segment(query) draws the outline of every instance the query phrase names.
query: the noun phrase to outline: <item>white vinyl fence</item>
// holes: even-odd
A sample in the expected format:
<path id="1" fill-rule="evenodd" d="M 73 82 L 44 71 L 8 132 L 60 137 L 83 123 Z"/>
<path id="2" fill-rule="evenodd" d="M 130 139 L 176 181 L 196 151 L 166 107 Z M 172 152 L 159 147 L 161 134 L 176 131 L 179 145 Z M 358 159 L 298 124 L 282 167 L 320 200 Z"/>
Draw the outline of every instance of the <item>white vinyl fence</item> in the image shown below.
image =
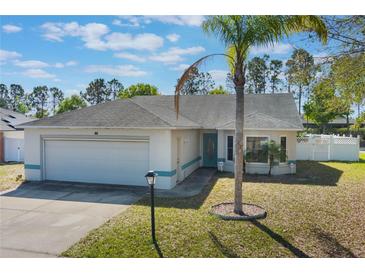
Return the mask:
<path id="1" fill-rule="evenodd" d="M 329 161 L 331 160 L 340 161 L 359 161 L 359 148 L 360 140 L 359 136 L 357 137 L 350 137 L 331 135 L 306 135 L 308 136 L 297 137 L 297 143 L 296 150 L 297 160 Z"/>

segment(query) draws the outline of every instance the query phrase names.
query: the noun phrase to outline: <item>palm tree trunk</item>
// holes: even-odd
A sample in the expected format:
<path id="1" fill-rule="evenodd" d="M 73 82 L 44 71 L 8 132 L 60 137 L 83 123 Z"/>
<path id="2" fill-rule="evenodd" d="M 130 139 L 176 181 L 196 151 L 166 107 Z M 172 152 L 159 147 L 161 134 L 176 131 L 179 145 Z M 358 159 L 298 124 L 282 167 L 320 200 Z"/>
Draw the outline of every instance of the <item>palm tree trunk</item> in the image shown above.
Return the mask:
<path id="1" fill-rule="evenodd" d="M 236 94 L 236 110 L 235 133 L 235 168 L 234 166 L 235 174 L 235 188 L 234 209 L 234 213 L 242 215 L 242 192 L 243 170 L 243 138 L 244 116 L 244 86 L 235 86 Z"/>

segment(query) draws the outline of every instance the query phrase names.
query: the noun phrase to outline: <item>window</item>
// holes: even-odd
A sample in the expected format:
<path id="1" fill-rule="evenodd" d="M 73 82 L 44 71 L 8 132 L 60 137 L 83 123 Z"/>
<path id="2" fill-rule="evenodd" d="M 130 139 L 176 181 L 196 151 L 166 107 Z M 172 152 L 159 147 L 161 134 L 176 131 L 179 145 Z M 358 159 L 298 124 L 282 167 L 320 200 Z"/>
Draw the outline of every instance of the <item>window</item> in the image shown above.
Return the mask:
<path id="1" fill-rule="evenodd" d="M 247 137 L 246 140 L 246 158 L 247 162 L 260 163 L 267 163 L 268 161 L 268 155 L 267 151 L 265 151 L 263 147 L 268 141 L 268 137 Z"/>
<path id="2" fill-rule="evenodd" d="M 233 161 L 233 136 L 227 136 L 227 160 L 229 161 Z"/>
<path id="3" fill-rule="evenodd" d="M 285 163 L 287 160 L 287 138 L 285 136 L 281 136 L 283 137 L 280 137 L 280 147 L 281 145 L 280 154 L 280 161 L 281 163 Z"/>

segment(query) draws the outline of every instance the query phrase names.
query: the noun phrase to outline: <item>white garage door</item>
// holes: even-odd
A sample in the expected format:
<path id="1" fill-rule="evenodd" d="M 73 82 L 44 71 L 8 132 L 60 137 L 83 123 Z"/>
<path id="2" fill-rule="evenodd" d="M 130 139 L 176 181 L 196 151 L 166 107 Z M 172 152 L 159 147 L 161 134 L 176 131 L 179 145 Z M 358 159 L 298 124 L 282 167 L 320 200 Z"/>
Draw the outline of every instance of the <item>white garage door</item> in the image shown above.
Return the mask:
<path id="1" fill-rule="evenodd" d="M 84 140 L 46 140 L 44 149 L 45 179 L 52 180 L 97 183 L 147 186 L 144 176 L 148 170 L 149 166 L 148 142 L 138 141 L 106 141 Z"/>

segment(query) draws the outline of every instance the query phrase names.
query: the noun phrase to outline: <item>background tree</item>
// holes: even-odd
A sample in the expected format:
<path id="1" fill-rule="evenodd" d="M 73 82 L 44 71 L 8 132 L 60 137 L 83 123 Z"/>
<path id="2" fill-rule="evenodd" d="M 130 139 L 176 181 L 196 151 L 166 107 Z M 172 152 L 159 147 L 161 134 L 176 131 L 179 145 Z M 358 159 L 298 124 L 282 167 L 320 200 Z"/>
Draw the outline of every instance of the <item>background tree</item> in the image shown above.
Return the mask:
<path id="1" fill-rule="evenodd" d="M 53 88 L 50 88 L 51 99 L 53 115 L 56 111 L 56 107 L 62 102 L 64 98 L 64 94 L 63 91 L 55 87 L 51 87 Z"/>
<path id="2" fill-rule="evenodd" d="M 118 93 L 120 93 L 124 88 L 124 86 L 115 78 L 107 82 L 107 84 L 108 94 L 109 92 L 113 100 L 115 100 L 117 97 Z"/>
<path id="3" fill-rule="evenodd" d="M 267 57 L 262 58 L 260 57 L 253 57 L 248 63 L 248 79 L 249 83 L 253 88 L 254 93 L 265 93 L 266 82 L 267 70 L 266 59 Z"/>
<path id="4" fill-rule="evenodd" d="M 298 95 L 297 93 L 298 102 L 299 114 L 301 114 L 303 90 L 304 88 L 308 88 L 311 82 L 314 78 L 317 70 L 317 66 L 315 66 L 313 57 L 310 53 L 303 49 L 295 49 L 292 54 L 290 59 L 285 63 L 288 68 L 288 72 L 291 76 L 290 80 L 290 84 L 295 84 L 298 88 Z"/>
<path id="5" fill-rule="evenodd" d="M 184 85 L 180 91 L 182 95 L 205 95 L 209 93 L 214 87 L 215 84 L 211 76 L 208 72 L 204 73 L 205 72 L 199 72 L 198 68 L 194 68 L 191 73 L 191 77 L 184 83 Z"/>
<path id="6" fill-rule="evenodd" d="M 47 86 L 37 86 L 35 87 L 34 87 L 33 91 L 30 96 L 31 103 L 34 108 L 36 109 L 36 115 L 34 115 L 38 118 L 42 118 L 48 116 L 48 112 L 46 108 L 47 104 L 47 101 L 49 97 L 49 91 Z"/>
<path id="7" fill-rule="evenodd" d="M 328 78 L 322 79 L 314 86 L 309 98 L 309 99 L 303 107 L 304 112 L 306 117 L 307 117 L 317 125 L 320 129 L 321 133 L 325 132 L 327 124 L 341 114 L 342 108 L 338 106 L 335 102 L 337 101 L 335 87 L 332 81 Z"/>
<path id="8" fill-rule="evenodd" d="M 228 91 L 224 89 L 222 85 L 219 85 L 219 87 L 214 89 L 209 92 L 209 95 L 228 95 L 229 93 Z"/>
<path id="9" fill-rule="evenodd" d="M 269 70 L 269 79 L 271 87 L 271 92 L 274 93 L 278 91 L 278 87 L 281 82 L 281 80 L 279 77 L 282 71 L 283 61 L 274 59 L 270 61 Z"/>
<path id="10" fill-rule="evenodd" d="M 80 109 L 87 106 L 86 101 L 80 96 L 76 95 L 72 95 L 71 97 L 66 98 L 59 104 L 57 109 L 56 112 L 57 114 L 74 110 L 79 109 Z"/>
<path id="11" fill-rule="evenodd" d="M 25 92 L 21 85 L 16 84 L 12 84 L 10 85 L 9 96 L 9 104 L 10 108 L 14 111 L 17 111 L 18 109 L 18 104 L 24 99 L 25 93 Z"/>
<path id="12" fill-rule="evenodd" d="M 330 39 L 335 41 L 336 56 L 349 55 L 361 53 L 365 53 L 365 15 L 348 15 L 346 16 L 323 16 L 323 19 L 325 22 L 328 30 L 329 38 Z M 338 45 L 342 46 L 339 52 L 338 50 Z M 332 49 L 330 48 L 327 50 L 332 51 Z"/>
<path id="13" fill-rule="evenodd" d="M 137 83 L 137 84 L 129 86 L 129 87 L 118 94 L 118 96 L 120 99 L 131 98 L 135 96 L 139 96 L 150 95 L 150 96 L 159 95 L 157 87 L 154 86 L 149 84 L 143 83 Z"/>
<path id="14" fill-rule="evenodd" d="M 98 104 L 110 100 L 110 91 L 107 87 L 105 83 L 105 80 L 100 78 L 101 79 L 95 79 L 94 81 L 90 82 L 87 88 L 85 93 L 81 92 L 80 95 L 88 102 L 92 105 Z"/>
<path id="15" fill-rule="evenodd" d="M 344 55 L 336 59 L 332 62 L 331 67 L 330 75 L 340 93 L 342 97 L 349 101 L 349 102 L 357 105 L 357 117 L 361 117 L 361 108 L 364 104 L 365 98 L 365 53 L 361 53 L 357 54 L 349 55 Z"/>
<path id="16" fill-rule="evenodd" d="M 242 189 L 244 158 L 243 155 L 243 138 L 244 116 L 244 96 L 246 80 L 247 57 L 251 47 L 256 46 L 265 46 L 272 45 L 277 42 L 293 33 L 303 31 L 314 32 L 325 43 L 327 39 L 327 30 L 322 20 L 317 16 L 236 16 L 210 16 L 203 22 L 202 26 L 204 31 L 215 35 L 223 42 L 226 49 L 226 54 L 213 54 L 201 58 L 190 66 L 182 75 L 176 87 L 175 92 L 176 96 L 175 104 L 177 113 L 179 113 L 179 99 L 180 91 L 186 81 L 189 79 L 194 67 L 196 67 L 203 63 L 207 58 L 218 55 L 223 55 L 227 58 L 234 84 L 236 95 L 235 136 L 235 159 L 234 166 L 235 176 L 234 213 L 242 215 Z"/>
<path id="17" fill-rule="evenodd" d="M 9 92 L 7 86 L 4 84 L 0 84 L 0 107 L 4 108 L 8 108 L 9 100 Z"/>

